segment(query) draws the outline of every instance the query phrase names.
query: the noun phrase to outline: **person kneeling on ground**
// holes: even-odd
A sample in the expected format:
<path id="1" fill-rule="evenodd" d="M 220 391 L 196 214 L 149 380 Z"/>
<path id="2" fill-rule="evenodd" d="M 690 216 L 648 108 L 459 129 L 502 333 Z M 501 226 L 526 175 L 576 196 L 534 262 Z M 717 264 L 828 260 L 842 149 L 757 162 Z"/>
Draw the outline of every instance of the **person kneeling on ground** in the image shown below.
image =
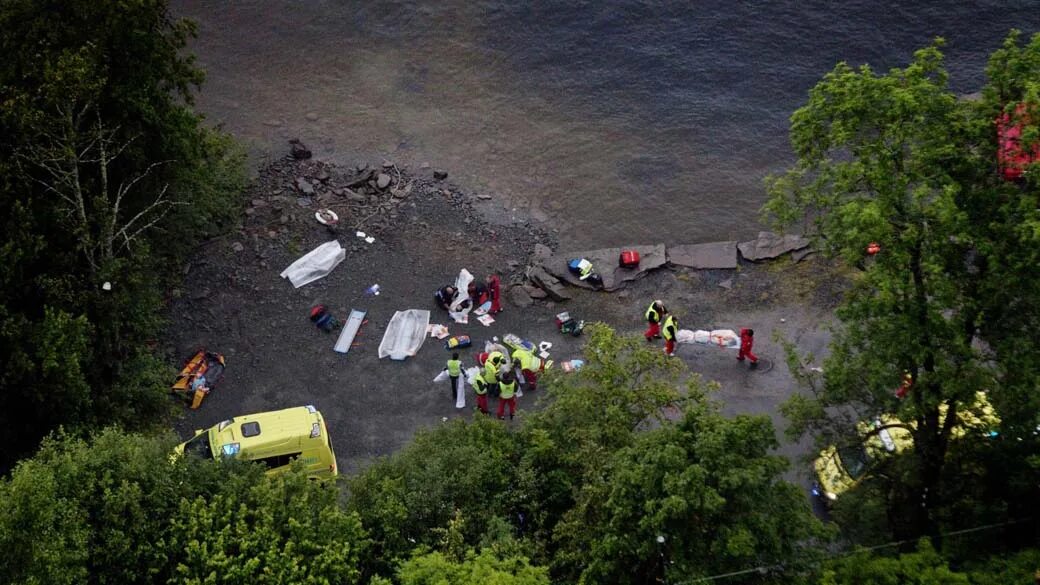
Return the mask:
<path id="1" fill-rule="evenodd" d="M 511 356 L 514 365 L 518 365 L 521 369 L 521 372 L 524 377 L 527 391 L 535 391 L 537 386 L 536 359 L 532 352 L 524 349 L 516 349 Z"/>
<path id="2" fill-rule="evenodd" d="M 439 289 L 435 294 L 435 300 L 439 306 L 445 310 L 450 310 L 453 301 L 457 290 L 452 285 L 447 285 Z"/>
<path id="3" fill-rule="evenodd" d="M 504 420 L 504 412 L 507 404 L 509 407 L 509 418 L 513 420 L 516 408 L 516 394 L 517 382 L 512 370 L 503 374 L 499 384 L 499 389 L 500 393 L 497 412 L 497 416 L 500 420 Z"/>

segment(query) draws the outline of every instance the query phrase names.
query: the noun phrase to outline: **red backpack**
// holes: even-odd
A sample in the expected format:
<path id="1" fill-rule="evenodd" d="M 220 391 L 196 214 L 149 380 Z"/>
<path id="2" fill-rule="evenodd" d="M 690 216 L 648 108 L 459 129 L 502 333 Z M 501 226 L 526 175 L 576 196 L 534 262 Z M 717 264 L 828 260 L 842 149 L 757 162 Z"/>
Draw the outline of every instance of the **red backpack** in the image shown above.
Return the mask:
<path id="1" fill-rule="evenodd" d="M 619 262 L 619 266 L 625 268 L 638 268 L 640 261 L 640 256 L 637 251 L 629 250 L 624 250 L 620 253 Z"/>

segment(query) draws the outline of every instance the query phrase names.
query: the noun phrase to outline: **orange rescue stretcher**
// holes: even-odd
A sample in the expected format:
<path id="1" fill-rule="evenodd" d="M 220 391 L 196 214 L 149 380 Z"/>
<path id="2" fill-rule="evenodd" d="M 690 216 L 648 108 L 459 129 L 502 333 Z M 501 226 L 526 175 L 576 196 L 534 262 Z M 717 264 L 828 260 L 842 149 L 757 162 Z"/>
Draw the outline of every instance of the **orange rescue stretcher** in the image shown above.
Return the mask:
<path id="1" fill-rule="evenodd" d="M 174 393 L 180 396 L 194 409 L 198 409 L 203 400 L 222 377 L 225 369 L 225 357 L 221 354 L 200 349 L 185 364 L 171 388 Z"/>

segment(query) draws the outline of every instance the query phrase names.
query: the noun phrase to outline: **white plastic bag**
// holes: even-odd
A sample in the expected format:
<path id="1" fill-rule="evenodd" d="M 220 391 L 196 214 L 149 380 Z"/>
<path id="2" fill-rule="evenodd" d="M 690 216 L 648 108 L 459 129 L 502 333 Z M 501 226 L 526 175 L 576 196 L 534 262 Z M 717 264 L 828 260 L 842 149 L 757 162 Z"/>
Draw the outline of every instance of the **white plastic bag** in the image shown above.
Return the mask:
<path id="1" fill-rule="evenodd" d="M 433 380 L 434 383 L 439 383 L 447 381 L 449 377 L 448 370 L 442 370 Z"/>
<path id="2" fill-rule="evenodd" d="M 469 285 L 473 280 L 473 276 L 464 267 L 460 272 L 455 282 L 455 295 L 449 309 L 449 313 L 467 313 L 472 309 L 468 289 Z"/>
<path id="3" fill-rule="evenodd" d="M 334 240 L 321 245 L 298 259 L 290 265 L 279 275 L 283 278 L 288 278 L 295 288 L 297 288 L 324 277 L 330 273 L 335 267 L 345 259 L 345 251 L 338 241 Z"/>

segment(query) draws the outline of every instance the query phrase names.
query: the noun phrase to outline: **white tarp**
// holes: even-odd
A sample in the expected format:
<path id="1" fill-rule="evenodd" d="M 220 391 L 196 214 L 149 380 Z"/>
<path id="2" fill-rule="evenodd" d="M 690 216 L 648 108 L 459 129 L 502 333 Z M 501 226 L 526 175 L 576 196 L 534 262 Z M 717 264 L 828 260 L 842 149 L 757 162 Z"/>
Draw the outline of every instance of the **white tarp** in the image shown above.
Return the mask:
<path id="1" fill-rule="evenodd" d="M 706 344 L 716 345 L 723 348 L 734 349 L 739 348 L 740 343 L 739 336 L 732 330 L 724 329 L 708 331 L 704 330 L 695 330 L 682 329 L 676 332 L 676 341 L 681 344 L 688 343 Z"/>
<path id="2" fill-rule="evenodd" d="M 394 360 L 402 360 L 415 355 L 426 339 L 426 332 L 430 319 L 430 312 L 426 310 L 411 309 L 404 311 L 397 311 L 390 321 L 378 350 L 378 358 L 389 357 Z"/>
<path id="3" fill-rule="evenodd" d="M 334 240 L 321 245 L 298 259 L 290 265 L 279 275 L 283 278 L 288 278 L 296 289 L 326 276 L 340 263 L 345 259 L 346 253 L 338 241 Z"/>

